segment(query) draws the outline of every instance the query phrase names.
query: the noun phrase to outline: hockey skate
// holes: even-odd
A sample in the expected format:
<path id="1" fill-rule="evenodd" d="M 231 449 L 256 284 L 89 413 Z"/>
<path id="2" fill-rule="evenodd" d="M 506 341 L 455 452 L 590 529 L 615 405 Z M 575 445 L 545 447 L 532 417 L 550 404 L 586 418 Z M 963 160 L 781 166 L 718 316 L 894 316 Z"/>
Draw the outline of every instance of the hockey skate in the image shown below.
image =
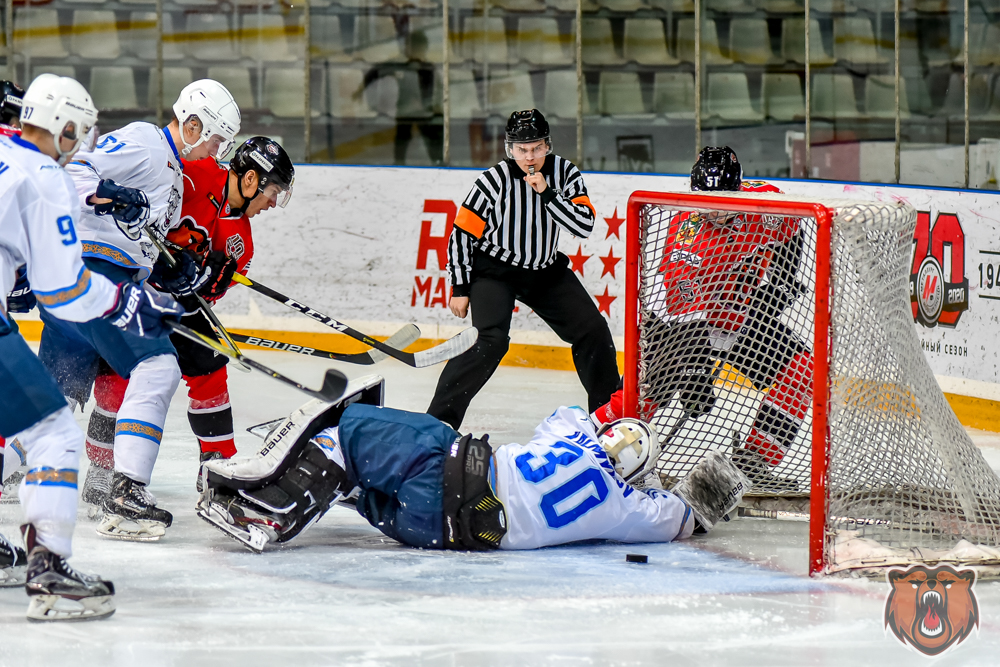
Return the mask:
<path id="1" fill-rule="evenodd" d="M 731 460 L 750 481 L 755 488 L 756 493 L 772 492 L 777 491 L 797 493 L 799 489 L 798 481 L 773 474 L 774 467 L 763 454 L 743 446 L 742 439 L 735 431 L 732 437 L 732 451 Z"/>
<path id="2" fill-rule="evenodd" d="M 3 482 L 2 491 L 0 491 L 0 503 L 9 504 L 15 504 L 19 503 L 19 487 L 27 471 L 27 466 L 21 466 L 11 473 Z"/>
<path id="3" fill-rule="evenodd" d="M 215 451 L 209 452 L 201 452 L 199 459 L 200 464 L 204 464 L 205 462 L 224 458 L 221 452 Z M 203 474 L 201 465 L 199 465 L 199 471 L 196 480 L 196 489 L 199 494 L 202 494 L 203 484 Z"/>
<path id="4" fill-rule="evenodd" d="M 27 569 L 26 591 L 30 599 L 27 616 L 30 621 L 76 621 L 95 620 L 109 617 L 115 612 L 113 583 L 96 576 L 77 573 L 63 558 L 35 542 L 34 527 L 29 524 L 22 527 L 26 544 L 29 551 Z"/>
<path id="5" fill-rule="evenodd" d="M 0 588 L 16 587 L 24 585 L 26 580 L 27 556 L 25 550 L 15 545 L 5 535 L 0 534 Z"/>
<path id="6" fill-rule="evenodd" d="M 220 496 L 211 491 L 202 496 L 197 508 L 198 516 L 255 553 L 262 553 L 268 543 L 277 541 L 278 536 L 283 529 L 283 525 L 277 516 L 258 511 L 239 502 L 237 498 L 230 496 Z"/>
<path id="7" fill-rule="evenodd" d="M 103 503 L 110 493 L 111 482 L 113 471 L 103 467 L 91 461 L 88 470 L 81 496 L 82 501 L 88 505 L 88 519 L 99 519 L 103 514 Z"/>
<path id="8" fill-rule="evenodd" d="M 129 541 L 155 541 L 161 538 L 172 522 L 171 512 L 156 507 L 156 499 L 142 484 L 116 471 L 112 477 L 110 494 L 103 503 L 104 515 L 97 529 L 97 533 L 104 537 Z"/>

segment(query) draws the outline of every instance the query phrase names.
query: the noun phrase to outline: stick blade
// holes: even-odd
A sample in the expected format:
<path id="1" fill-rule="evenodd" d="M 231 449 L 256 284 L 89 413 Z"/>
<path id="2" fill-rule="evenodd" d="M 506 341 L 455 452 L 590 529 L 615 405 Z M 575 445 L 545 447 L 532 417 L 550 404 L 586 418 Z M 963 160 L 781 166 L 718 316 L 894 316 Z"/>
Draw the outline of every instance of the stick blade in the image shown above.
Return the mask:
<path id="1" fill-rule="evenodd" d="M 419 329 L 416 325 L 409 323 L 403 327 L 389 338 L 385 340 L 385 344 L 398 350 L 402 350 L 420 338 L 421 333 Z M 366 353 L 373 364 L 388 358 L 388 355 L 376 349 L 372 349 Z"/>
<path id="2" fill-rule="evenodd" d="M 322 386 L 318 393 L 325 401 L 334 401 L 340 398 L 343 394 L 348 384 L 348 379 L 346 375 L 341 372 L 334 369 L 328 369 L 325 374 Z"/>
<path id="3" fill-rule="evenodd" d="M 478 339 L 478 330 L 474 327 L 470 327 L 448 340 L 438 345 L 414 354 L 414 366 L 418 368 L 429 366 L 451 359 L 463 353 L 472 347 Z"/>

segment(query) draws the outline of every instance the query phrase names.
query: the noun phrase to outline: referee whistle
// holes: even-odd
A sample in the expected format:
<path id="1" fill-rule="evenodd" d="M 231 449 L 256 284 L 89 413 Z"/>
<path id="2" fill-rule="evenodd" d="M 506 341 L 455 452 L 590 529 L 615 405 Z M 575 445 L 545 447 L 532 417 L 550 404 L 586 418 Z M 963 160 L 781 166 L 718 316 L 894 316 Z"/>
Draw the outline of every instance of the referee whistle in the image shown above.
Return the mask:
<path id="1" fill-rule="evenodd" d="M 529 165 L 529 175 L 534 175 L 535 171 L 535 167 L 533 165 Z"/>

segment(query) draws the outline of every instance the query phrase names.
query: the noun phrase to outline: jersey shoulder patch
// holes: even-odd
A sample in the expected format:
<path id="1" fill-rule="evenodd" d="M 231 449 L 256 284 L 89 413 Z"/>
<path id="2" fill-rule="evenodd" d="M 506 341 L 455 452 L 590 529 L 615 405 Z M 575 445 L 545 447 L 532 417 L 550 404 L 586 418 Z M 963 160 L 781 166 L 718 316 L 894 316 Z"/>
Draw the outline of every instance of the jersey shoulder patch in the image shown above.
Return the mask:
<path id="1" fill-rule="evenodd" d="M 782 191 L 774 185 L 761 181 L 749 180 L 751 181 L 744 180 L 741 185 L 741 191 L 746 192 L 765 192 L 782 193 Z"/>

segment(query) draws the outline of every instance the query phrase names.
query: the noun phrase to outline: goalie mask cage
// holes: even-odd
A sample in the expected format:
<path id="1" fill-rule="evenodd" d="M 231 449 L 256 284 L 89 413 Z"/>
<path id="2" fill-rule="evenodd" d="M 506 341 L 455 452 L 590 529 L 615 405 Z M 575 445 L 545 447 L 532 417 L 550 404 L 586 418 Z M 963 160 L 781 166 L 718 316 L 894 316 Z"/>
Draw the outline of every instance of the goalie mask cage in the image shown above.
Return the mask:
<path id="1" fill-rule="evenodd" d="M 628 204 L 624 397 L 625 413 L 653 423 L 665 447 L 657 467 L 667 486 L 684 476 L 712 448 L 736 453 L 754 433 L 784 431 L 784 454 L 773 455 L 743 503 L 777 518 L 790 508 L 809 513 L 809 574 L 843 572 L 878 575 L 887 567 L 919 562 L 976 566 L 981 574 L 997 574 L 1000 558 L 1000 481 L 954 415 L 926 362 L 913 322 L 909 278 L 915 210 L 907 204 L 794 198 L 775 194 L 634 192 Z M 788 379 L 792 358 L 810 359 L 802 386 L 807 390 L 798 415 L 778 398 L 777 378 Z M 687 309 L 667 292 L 666 259 L 687 265 L 696 281 L 673 281 L 687 291 Z M 773 231 L 790 224 L 792 238 L 732 236 L 725 227 L 749 220 Z M 708 369 L 708 394 L 699 393 L 690 379 L 699 377 L 698 363 Z M 706 270 L 713 252 L 722 268 L 714 278 Z M 705 299 L 705 308 L 692 307 L 692 289 Z M 706 239 L 715 229 L 716 248 Z"/>

